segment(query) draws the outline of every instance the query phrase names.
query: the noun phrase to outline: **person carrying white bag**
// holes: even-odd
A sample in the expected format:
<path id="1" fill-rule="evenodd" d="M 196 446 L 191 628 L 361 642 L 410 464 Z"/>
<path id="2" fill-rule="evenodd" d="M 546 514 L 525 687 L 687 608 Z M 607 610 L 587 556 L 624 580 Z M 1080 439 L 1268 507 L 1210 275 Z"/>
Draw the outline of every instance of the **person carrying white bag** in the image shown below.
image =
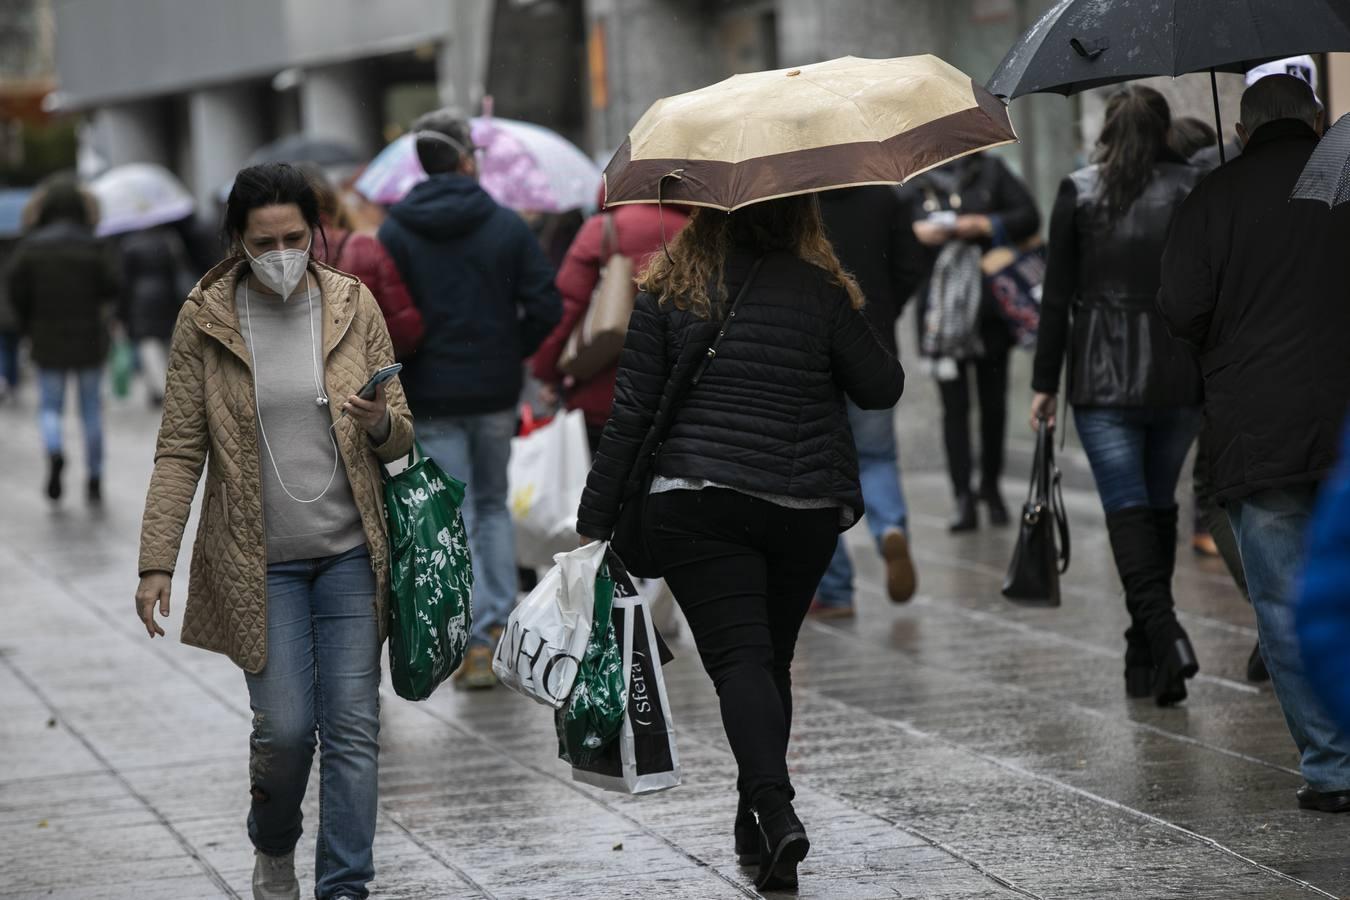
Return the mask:
<path id="1" fill-rule="evenodd" d="M 561 707 L 569 696 L 590 635 L 593 611 L 595 582 L 607 545 L 597 542 L 554 557 L 555 565 L 511 614 L 494 654 L 493 671 L 502 684 L 540 703 L 556 709 Z"/>
<path id="2" fill-rule="evenodd" d="M 573 780 L 607 790 L 634 795 L 666 790 L 682 784 L 682 774 L 675 737 L 675 725 L 661 667 L 673 658 L 655 627 L 647 597 L 637 589 L 617 556 L 611 552 L 605 557 L 613 583 L 612 620 L 621 651 L 626 699 L 625 715 L 617 738 L 592 750 L 579 749 L 571 758 Z M 596 542 L 586 546 L 608 548 L 606 542 Z"/>
<path id="3" fill-rule="evenodd" d="M 560 414 L 551 421 L 511 441 L 511 454 L 508 466 L 508 505 L 515 530 L 517 563 L 526 567 L 541 568 L 550 565 L 555 555 L 576 546 L 576 512 L 589 470 L 591 458 L 583 412 L 575 410 Z"/>

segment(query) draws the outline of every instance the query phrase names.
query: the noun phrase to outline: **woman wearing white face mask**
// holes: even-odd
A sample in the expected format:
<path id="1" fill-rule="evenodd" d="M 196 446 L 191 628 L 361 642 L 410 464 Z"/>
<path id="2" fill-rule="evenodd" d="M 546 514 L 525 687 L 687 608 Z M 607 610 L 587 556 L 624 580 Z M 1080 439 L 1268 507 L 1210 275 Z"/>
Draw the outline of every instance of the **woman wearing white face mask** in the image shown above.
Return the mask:
<path id="1" fill-rule="evenodd" d="M 355 396 L 370 375 L 395 359 L 383 318 L 370 292 L 356 279 L 309 259 L 309 248 L 324 241 L 315 192 L 299 169 L 270 163 L 240 171 L 226 207 L 225 230 L 236 252 L 206 275 L 189 296 L 176 325 L 171 347 L 163 418 L 142 528 L 137 612 L 151 637 L 165 634 L 153 615 L 168 616 L 170 584 L 193 495 L 203 468 L 207 471 L 202 513 L 193 549 L 182 641 L 226 654 L 244 669 L 254 719 L 250 747 L 251 806 L 247 829 L 255 850 L 254 898 L 299 898 L 293 850 L 301 834 L 301 805 L 317 743 L 323 788 L 316 860 L 316 897 L 365 897 L 373 871 L 372 846 L 376 815 L 380 649 L 386 630 L 389 561 L 379 466 L 409 452 L 412 420 L 397 378 L 378 389 L 372 401 Z"/>

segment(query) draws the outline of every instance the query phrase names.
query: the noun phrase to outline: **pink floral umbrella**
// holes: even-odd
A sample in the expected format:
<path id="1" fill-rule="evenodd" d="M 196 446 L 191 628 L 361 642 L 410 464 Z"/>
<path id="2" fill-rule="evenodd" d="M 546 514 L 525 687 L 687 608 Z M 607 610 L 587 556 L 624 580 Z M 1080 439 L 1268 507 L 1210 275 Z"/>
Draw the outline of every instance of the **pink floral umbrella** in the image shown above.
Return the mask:
<path id="1" fill-rule="evenodd" d="M 471 135 L 478 154 L 479 178 L 482 187 L 501 205 L 524 211 L 555 212 L 594 206 L 601 180 L 600 168 L 573 144 L 551 130 L 530 123 L 492 117 L 471 119 Z M 427 178 L 418 160 L 413 135 L 405 134 L 386 147 L 367 167 L 355 184 L 356 191 L 373 202 L 388 205 L 398 202 L 418 183 Z"/>

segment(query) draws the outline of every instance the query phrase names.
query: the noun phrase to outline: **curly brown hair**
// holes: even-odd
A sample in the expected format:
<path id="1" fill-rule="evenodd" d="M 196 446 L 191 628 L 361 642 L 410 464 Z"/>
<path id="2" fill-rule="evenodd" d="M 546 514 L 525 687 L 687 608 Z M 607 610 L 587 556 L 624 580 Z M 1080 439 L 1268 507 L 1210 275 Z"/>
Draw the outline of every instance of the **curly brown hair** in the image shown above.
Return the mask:
<path id="1" fill-rule="evenodd" d="M 669 256 L 658 251 L 638 278 L 640 287 L 658 298 L 663 305 L 667 303 L 705 319 L 713 317 L 715 307 L 719 319 L 727 296 L 723 275 L 724 263 L 732 247 L 746 248 L 760 254 L 780 249 L 824 270 L 833 282 L 846 290 L 853 308 L 861 309 L 866 301 L 856 281 L 842 266 L 826 234 L 815 195 L 801 195 L 764 201 L 729 213 L 709 208 L 696 208 L 688 224 L 669 244 Z"/>

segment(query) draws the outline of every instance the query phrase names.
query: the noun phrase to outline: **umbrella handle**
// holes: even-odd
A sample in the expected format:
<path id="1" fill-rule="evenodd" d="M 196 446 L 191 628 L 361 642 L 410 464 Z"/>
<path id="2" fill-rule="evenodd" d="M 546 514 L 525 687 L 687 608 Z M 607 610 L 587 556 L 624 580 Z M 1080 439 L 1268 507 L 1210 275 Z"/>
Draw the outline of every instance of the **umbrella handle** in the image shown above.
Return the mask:
<path id="1" fill-rule="evenodd" d="M 658 216 L 662 249 L 669 263 L 673 266 L 674 260 L 668 249 L 663 208 L 662 191 L 664 180 L 669 179 L 682 180 L 684 169 L 677 169 L 664 175 L 658 180 L 657 193 Z"/>

